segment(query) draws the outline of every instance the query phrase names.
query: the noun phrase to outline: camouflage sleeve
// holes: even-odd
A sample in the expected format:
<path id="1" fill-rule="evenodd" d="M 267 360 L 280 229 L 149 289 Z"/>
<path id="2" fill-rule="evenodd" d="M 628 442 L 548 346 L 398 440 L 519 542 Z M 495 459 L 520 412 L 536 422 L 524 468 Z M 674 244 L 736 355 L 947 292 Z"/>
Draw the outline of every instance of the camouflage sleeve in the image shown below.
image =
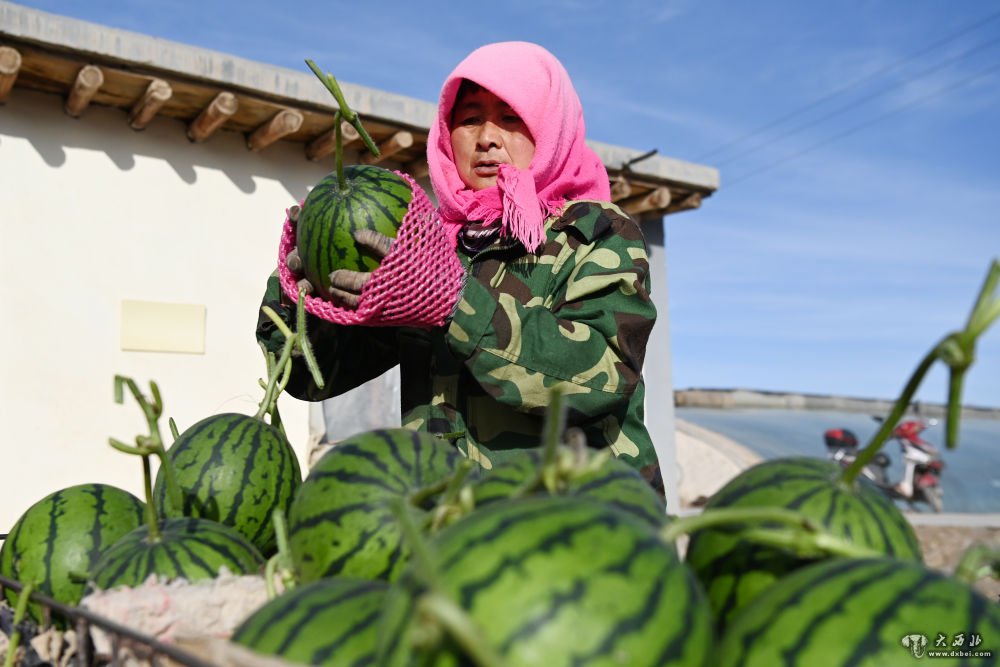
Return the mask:
<path id="1" fill-rule="evenodd" d="M 291 377 L 285 391 L 290 395 L 301 400 L 320 401 L 343 393 L 383 373 L 398 363 L 398 354 L 394 329 L 340 326 L 306 313 L 306 330 L 324 380 L 323 389 L 316 385 L 302 357 L 298 355 L 293 356 Z M 279 355 L 285 340 L 279 329 L 262 310 L 264 305 L 270 306 L 291 329 L 295 328 L 295 306 L 283 294 L 276 274 L 272 274 L 268 280 L 257 322 L 256 338 L 265 349 Z"/>
<path id="2" fill-rule="evenodd" d="M 571 411 L 579 418 L 595 417 L 622 409 L 640 381 L 646 345 L 656 314 L 649 293 L 648 259 L 644 240 L 637 224 L 614 207 L 592 204 L 572 206 L 573 224 L 559 228 L 556 222 L 540 257 L 528 276 L 517 281 L 509 276 L 470 278 L 446 335 L 452 351 L 460 357 L 488 394 L 512 408 L 538 414 L 548 404 L 550 387 L 561 385 Z"/>

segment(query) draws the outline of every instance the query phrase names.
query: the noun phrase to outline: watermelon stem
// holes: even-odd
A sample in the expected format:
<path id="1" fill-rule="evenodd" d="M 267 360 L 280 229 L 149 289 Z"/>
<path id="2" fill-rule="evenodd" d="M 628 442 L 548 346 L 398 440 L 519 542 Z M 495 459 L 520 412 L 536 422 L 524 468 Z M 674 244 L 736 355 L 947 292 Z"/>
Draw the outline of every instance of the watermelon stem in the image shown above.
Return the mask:
<path id="1" fill-rule="evenodd" d="M 518 498 L 533 494 L 542 487 L 552 494 L 558 494 L 575 478 L 600 467 L 611 454 L 607 452 L 597 452 L 593 454 L 587 449 L 584 435 L 576 428 L 566 430 L 567 410 L 562 389 L 555 385 L 550 391 L 550 400 L 543 427 L 542 460 L 535 474 L 527 479 L 510 494 L 510 498 Z M 573 433 L 577 437 L 568 437 Z"/>
<path id="2" fill-rule="evenodd" d="M 278 595 L 275 584 L 275 579 L 280 578 L 284 590 L 289 590 L 295 587 L 295 581 L 293 560 L 287 537 L 287 524 L 283 510 L 279 507 L 274 509 L 272 513 L 272 521 L 274 526 L 278 552 L 267 561 L 265 569 L 265 581 L 268 598 L 272 599 Z"/>
<path id="3" fill-rule="evenodd" d="M 325 86 L 335 99 L 342 117 L 356 129 L 368 149 L 376 158 L 380 156 L 379 150 L 365 129 L 359 117 L 348 105 L 338 82 L 332 74 L 322 72 L 312 60 L 306 58 L 305 62 Z M 341 151 L 341 141 L 338 134 L 336 145 L 338 156 Z M 338 120 L 335 131 L 339 131 L 340 124 Z"/>
<path id="4" fill-rule="evenodd" d="M 344 191 L 346 187 L 346 181 L 343 162 L 342 139 L 342 129 L 341 125 L 342 119 L 342 114 L 339 109 L 334 115 L 335 129 L 335 144 L 336 148 L 335 157 L 335 167 L 337 176 L 338 184 L 340 191 Z"/>
<path id="5" fill-rule="evenodd" d="M 265 393 L 254 416 L 257 420 L 263 420 L 264 415 L 271 413 L 281 389 L 279 385 L 281 384 L 279 374 L 286 375 L 290 370 L 290 360 L 296 337 L 294 334 L 285 338 L 285 343 L 282 349 L 280 358 L 276 362 L 272 362 L 274 356 L 269 354 L 266 362 L 267 366 L 268 378 L 265 388 Z M 270 310 L 268 306 L 262 308 Z"/>
<path id="6" fill-rule="evenodd" d="M 955 577 L 970 585 L 979 580 L 989 576 L 1000 580 L 1000 547 L 981 544 L 977 544 L 965 550 L 955 570 Z"/>
<path id="7" fill-rule="evenodd" d="M 964 330 L 953 335 L 955 348 L 949 347 L 948 352 L 959 351 L 958 357 L 942 356 L 950 368 L 948 409 L 946 427 L 946 445 L 948 449 L 953 449 L 957 443 L 959 422 L 961 415 L 961 395 L 965 373 L 975 359 L 975 347 L 978 339 L 1000 316 L 1000 297 L 997 293 L 1000 282 L 1000 260 L 993 260 L 986 277 L 971 311 Z"/>
<path id="8" fill-rule="evenodd" d="M 291 357 L 296 349 L 300 352 L 317 387 L 322 389 L 325 383 L 307 334 L 307 320 L 304 308 L 306 293 L 301 287 L 296 305 L 296 332 L 292 331 L 270 306 L 262 306 L 261 310 L 275 325 L 281 332 L 285 339 L 278 361 L 272 363 L 274 356 L 261 345 L 266 357 L 268 379 L 265 385 L 265 394 L 259 405 L 255 418 L 262 420 L 265 414 L 271 414 L 272 424 L 276 419 L 280 425 L 280 419 L 277 412 L 277 400 L 289 382 L 292 370 Z"/>
<path id="9" fill-rule="evenodd" d="M 25 583 L 20 592 L 16 606 L 13 621 L 13 630 L 10 636 L 4 662 L 4 667 L 13 667 L 17 650 L 20 644 L 21 636 L 20 626 L 27 611 L 28 602 L 37 584 L 34 580 Z"/>
<path id="10" fill-rule="evenodd" d="M 148 436 L 136 436 L 136 446 L 131 446 L 109 437 L 109 444 L 117 450 L 142 457 L 143 466 L 145 501 L 145 511 L 150 540 L 160 540 L 159 520 L 153 500 L 151 469 L 149 459 L 153 454 L 158 457 L 165 476 L 168 501 L 174 508 L 181 509 L 183 505 L 183 496 L 171 466 L 167 459 L 158 423 L 163 411 L 162 399 L 157 385 L 154 381 L 150 382 L 152 401 L 146 398 L 132 379 L 116 374 L 114 380 L 115 401 L 121 405 L 124 401 L 124 387 L 128 388 L 145 415 L 150 432 Z"/>
<path id="11" fill-rule="evenodd" d="M 799 512 L 784 507 L 732 507 L 707 509 L 699 514 L 675 519 L 660 531 L 660 536 L 666 543 L 673 543 L 682 535 L 710 528 L 725 526 L 737 526 L 740 537 L 754 543 L 789 549 L 804 557 L 823 555 L 860 558 L 881 556 L 878 552 L 835 536 L 816 520 Z M 784 527 L 750 527 L 758 524 L 777 524 Z"/>
<path id="12" fill-rule="evenodd" d="M 418 601 L 418 613 L 434 618 L 473 661 L 478 667 L 502 667 L 506 664 L 502 657 L 493 648 L 479 625 L 455 602 L 441 593 L 431 591 L 422 595 Z"/>
<path id="13" fill-rule="evenodd" d="M 284 428 L 277 401 L 274 401 L 269 412 L 270 418 L 270 425 L 275 428 L 287 439 L 287 434 Z M 287 386 L 288 379 L 286 376 L 279 385 L 279 393 L 284 391 L 286 385 Z M 290 372 L 286 375 L 290 377 Z"/>
<path id="14" fill-rule="evenodd" d="M 430 548 L 411 515 L 407 501 L 401 497 L 395 497 L 390 502 L 390 508 L 400 526 L 404 541 L 408 544 L 411 554 L 411 562 L 420 581 L 427 586 L 433 588 L 438 584 L 438 575 L 431 552 Z"/>
<path id="15" fill-rule="evenodd" d="M 451 476 L 438 504 L 434 510 L 430 524 L 430 530 L 435 531 L 472 511 L 473 507 L 472 491 L 470 487 L 465 484 L 465 480 L 477 464 L 468 459 L 462 459 L 459 463 L 455 473 Z"/>
<path id="16" fill-rule="evenodd" d="M 559 466 L 558 461 L 560 449 L 559 445 L 561 436 L 565 428 L 567 411 L 563 401 L 563 392 L 557 384 L 550 391 L 550 398 L 543 428 L 543 451 L 542 462 L 534 481 L 535 488 L 541 482 L 550 493 L 556 493 L 558 489 Z"/>
<path id="17" fill-rule="evenodd" d="M 434 498 L 441 495 L 448 487 L 450 482 L 450 478 L 446 478 L 418 489 L 409 495 L 408 501 L 412 506 L 421 507 Z"/>
<path id="18" fill-rule="evenodd" d="M 503 667 L 504 663 L 485 639 L 481 630 L 463 609 L 440 590 L 439 575 L 433 559 L 431 549 L 412 516 L 405 499 L 396 496 L 391 502 L 391 509 L 402 531 L 404 539 L 410 549 L 412 566 L 418 579 L 428 590 L 421 594 L 417 602 L 419 613 L 432 618 L 454 638 L 479 667 Z"/>
<path id="19" fill-rule="evenodd" d="M 311 342 L 307 334 L 307 319 L 304 307 L 306 292 L 305 288 L 300 288 L 296 312 L 296 327 L 298 336 L 297 340 L 300 350 L 309 370 L 315 384 L 319 389 L 323 389 L 325 383 L 313 350 Z"/>
<path id="20" fill-rule="evenodd" d="M 925 356 L 909 379 L 900 396 L 895 403 L 888 417 L 883 420 L 879 428 L 869 442 L 858 454 L 854 461 L 845 468 L 841 476 L 842 482 L 848 485 L 852 485 L 865 466 L 873 459 L 888 439 L 896 425 L 908 409 L 916 392 L 930 368 L 937 359 L 937 346 Z"/>
<path id="21" fill-rule="evenodd" d="M 144 492 L 144 496 L 146 499 L 146 517 L 149 528 L 149 533 L 152 540 L 160 539 L 158 519 L 153 501 L 153 489 L 150 459 L 149 455 L 142 455 L 141 459 L 143 468 Z"/>
<path id="22" fill-rule="evenodd" d="M 975 359 L 975 347 L 978 339 L 1000 316 L 1000 297 L 996 294 L 1000 279 L 1000 260 L 993 260 L 963 330 L 948 334 L 925 356 L 909 379 L 891 412 L 869 442 L 859 453 L 852 464 L 845 468 L 841 478 L 846 484 L 852 484 L 867 464 L 873 460 L 907 410 L 924 378 L 935 361 L 942 360 L 949 368 L 949 383 L 947 403 L 945 443 L 948 449 L 953 449 L 957 445 L 962 406 L 961 397 L 965 374 Z"/>

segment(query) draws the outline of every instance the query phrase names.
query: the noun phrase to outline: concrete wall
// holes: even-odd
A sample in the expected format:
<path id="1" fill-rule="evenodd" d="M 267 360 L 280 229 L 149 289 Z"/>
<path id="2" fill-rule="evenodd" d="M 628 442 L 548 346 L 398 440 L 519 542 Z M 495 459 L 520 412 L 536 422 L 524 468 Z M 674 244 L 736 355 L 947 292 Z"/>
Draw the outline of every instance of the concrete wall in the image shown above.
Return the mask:
<path id="1" fill-rule="evenodd" d="M 674 513 L 679 507 L 680 472 L 676 442 L 670 328 L 665 232 L 666 218 L 643 221 L 642 228 L 647 244 L 650 264 L 651 294 L 657 308 L 657 320 L 648 342 L 643 374 L 646 385 L 645 420 L 659 460 L 665 488 L 668 512 Z"/>
<path id="2" fill-rule="evenodd" d="M 109 448 L 108 436 L 129 442 L 147 430 L 141 412 L 130 395 L 123 406 L 113 402 L 113 375 L 131 375 L 146 392 L 150 379 L 159 383 L 167 415 L 182 429 L 211 414 L 230 411 L 253 414 L 262 395 L 257 383 L 266 370 L 253 334 L 263 282 L 274 267 L 283 212 L 332 166 L 305 161 L 300 147 L 279 145 L 257 154 L 246 151 L 242 135 L 223 132 L 202 145 L 188 143 L 181 122 L 158 118 L 142 133 L 128 129 L 124 112 L 94 107 L 78 120 L 65 116 L 58 97 L 16 90 L 0 110 L 0 303 L 2 307 L 0 337 L 0 534 L 32 503 L 58 488 L 89 481 L 116 484 L 141 496 L 141 467 L 138 460 Z M 123 351 L 119 340 L 123 300 L 202 305 L 206 311 L 203 354 Z M 304 462 L 309 444 L 309 405 L 284 396 L 279 403 L 292 444 Z M 161 432 L 170 441 L 165 417 Z"/>

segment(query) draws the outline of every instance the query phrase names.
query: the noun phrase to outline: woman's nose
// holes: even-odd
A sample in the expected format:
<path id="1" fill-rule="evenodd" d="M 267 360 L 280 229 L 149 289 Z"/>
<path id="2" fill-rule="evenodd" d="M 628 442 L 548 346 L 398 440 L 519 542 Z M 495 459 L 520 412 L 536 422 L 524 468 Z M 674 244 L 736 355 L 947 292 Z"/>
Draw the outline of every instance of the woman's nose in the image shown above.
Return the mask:
<path id="1" fill-rule="evenodd" d="M 499 127 L 491 121 L 486 121 L 480 126 L 480 130 L 477 137 L 477 144 L 480 149 L 487 150 L 494 147 L 498 148 L 502 146 L 502 133 Z"/>

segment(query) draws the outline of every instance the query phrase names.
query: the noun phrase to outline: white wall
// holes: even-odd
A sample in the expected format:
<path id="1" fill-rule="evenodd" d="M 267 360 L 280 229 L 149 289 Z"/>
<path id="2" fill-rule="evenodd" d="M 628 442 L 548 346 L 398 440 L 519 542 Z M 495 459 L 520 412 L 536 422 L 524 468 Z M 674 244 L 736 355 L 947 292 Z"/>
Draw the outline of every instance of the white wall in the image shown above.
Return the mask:
<path id="1" fill-rule="evenodd" d="M 676 444 L 669 307 L 667 274 L 668 270 L 665 243 L 665 232 L 666 218 L 650 218 L 641 223 L 649 254 L 651 287 L 651 294 L 657 309 L 657 319 L 648 342 L 643 371 L 646 388 L 645 421 L 658 456 L 664 483 L 668 513 L 677 514 L 680 508 L 680 474 Z"/>
<path id="2" fill-rule="evenodd" d="M 5 533 L 30 504 L 58 488 L 85 482 L 113 483 L 141 496 L 141 467 L 138 460 L 110 449 L 108 436 L 130 442 L 147 427 L 131 395 L 121 407 L 113 402 L 113 375 L 131 375 L 146 392 L 150 379 L 158 382 L 166 405 L 161 430 L 169 442 L 168 415 L 182 428 L 218 412 L 254 413 L 262 394 L 256 382 L 265 375 L 264 361 L 254 337 L 257 308 L 267 275 L 274 268 L 284 209 L 299 199 L 332 165 L 307 162 L 299 145 L 278 145 L 258 154 L 245 149 L 242 134 L 224 132 L 199 145 L 187 142 L 182 122 L 159 118 L 141 133 L 129 129 L 123 111 L 91 107 L 80 120 L 65 116 L 59 97 L 16 89 L 0 110 L 0 392 L 0 533 Z M 204 354 L 121 351 L 119 335 L 122 299 L 204 305 L 207 310 Z M 308 405 L 284 395 L 279 403 L 291 442 L 304 463 L 308 447 Z"/>

